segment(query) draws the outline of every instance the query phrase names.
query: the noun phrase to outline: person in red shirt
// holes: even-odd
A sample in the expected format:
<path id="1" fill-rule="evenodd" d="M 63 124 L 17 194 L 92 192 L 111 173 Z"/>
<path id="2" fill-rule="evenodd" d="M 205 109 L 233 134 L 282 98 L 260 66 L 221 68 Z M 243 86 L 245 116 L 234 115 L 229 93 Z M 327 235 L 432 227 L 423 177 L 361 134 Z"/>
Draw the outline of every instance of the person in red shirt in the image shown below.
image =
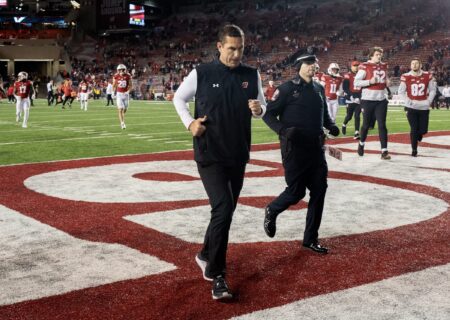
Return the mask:
<path id="1" fill-rule="evenodd" d="M 360 106 L 361 92 L 361 88 L 354 86 L 354 79 L 359 67 L 360 61 L 353 61 L 351 64 L 351 69 L 348 73 L 344 75 L 343 88 L 347 105 L 347 109 L 346 116 L 343 122 L 342 127 L 342 132 L 345 136 L 346 132 L 346 127 L 347 123 L 351 120 L 354 113 L 355 119 L 355 126 L 354 139 L 359 139 L 360 121 L 361 108 Z"/>
<path id="2" fill-rule="evenodd" d="M 88 107 L 88 98 L 91 91 L 91 87 L 88 81 L 84 80 L 80 82 L 78 86 L 79 92 L 79 97 L 81 106 L 81 110 L 87 111 Z"/>
<path id="3" fill-rule="evenodd" d="M 270 101 L 272 99 L 273 95 L 276 90 L 276 86 L 275 88 L 274 83 L 271 79 L 269 82 L 269 86 L 266 88 L 265 95 L 267 101 Z"/>
<path id="4" fill-rule="evenodd" d="M 16 99 L 14 95 L 14 86 L 13 84 L 8 87 L 7 92 L 8 102 L 12 103 L 16 103 Z"/>
<path id="5" fill-rule="evenodd" d="M 354 85 L 362 88 L 361 99 L 361 107 L 363 114 L 363 124 L 361 130 L 360 141 L 358 145 L 358 155 L 363 157 L 365 141 L 367 137 L 369 129 L 373 126 L 375 119 L 378 124 L 379 138 L 381 146 L 381 159 L 390 161 L 391 157 L 389 154 L 387 146 L 388 142 L 388 131 L 386 125 L 388 102 L 386 92 L 389 84 L 388 73 L 387 75 L 388 68 L 387 64 L 382 62 L 383 53 L 383 49 L 379 47 L 373 47 L 369 53 L 369 60 L 359 65 L 359 69 L 354 80 Z"/>
<path id="6" fill-rule="evenodd" d="M 129 92 L 132 86 L 131 81 L 131 75 L 127 71 L 126 66 L 120 63 L 117 68 L 117 72 L 113 78 L 113 89 L 116 94 L 116 101 L 120 123 L 121 129 L 126 129 L 125 120 L 125 114 L 128 108 L 129 104 Z"/>
<path id="7" fill-rule="evenodd" d="M 63 100 L 63 104 L 62 108 L 64 109 L 67 102 L 68 102 L 69 109 L 70 107 L 71 109 L 71 105 L 74 100 L 74 98 L 72 95 L 73 88 L 72 87 L 72 81 L 68 79 L 69 80 L 66 80 L 63 86 L 64 97 Z"/>
<path id="8" fill-rule="evenodd" d="M 33 89 L 31 81 L 28 80 L 28 74 L 23 71 L 18 73 L 18 80 L 14 84 L 14 94 L 16 98 L 16 122 L 20 122 L 22 116 L 23 116 L 22 128 L 27 128 L 27 124 L 29 116 L 30 104 L 30 97 L 33 93 Z"/>
<path id="9" fill-rule="evenodd" d="M 411 60 L 411 71 L 402 75 L 400 81 L 400 85 L 398 91 L 399 95 L 404 98 L 406 107 L 405 108 L 407 117 L 410 127 L 410 135 L 412 151 L 411 155 L 417 158 L 417 152 L 418 142 L 422 141 L 422 137 L 428 132 L 429 114 L 430 106 L 436 94 L 436 82 L 433 77 L 429 72 L 422 71 L 422 66 L 421 62 L 417 57 Z"/>
<path id="10" fill-rule="evenodd" d="M 320 79 L 321 84 L 324 86 L 326 99 L 328 110 L 329 115 L 333 122 L 336 122 L 336 117 L 338 110 L 339 106 L 338 99 L 338 95 L 340 95 L 342 91 L 342 82 L 343 78 L 340 76 L 339 71 L 340 69 L 338 63 L 331 63 L 329 66 L 328 71 L 327 69 L 328 74 L 324 74 Z"/>

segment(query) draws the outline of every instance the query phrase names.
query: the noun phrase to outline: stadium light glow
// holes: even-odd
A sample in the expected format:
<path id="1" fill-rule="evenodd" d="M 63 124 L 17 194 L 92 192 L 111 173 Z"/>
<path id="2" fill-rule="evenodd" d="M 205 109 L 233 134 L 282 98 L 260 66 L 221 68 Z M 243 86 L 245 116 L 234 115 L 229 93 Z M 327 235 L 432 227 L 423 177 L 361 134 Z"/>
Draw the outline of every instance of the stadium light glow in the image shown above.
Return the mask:
<path id="1" fill-rule="evenodd" d="M 80 7 L 80 3 L 76 2 L 78 1 L 72 0 L 70 2 L 75 9 L 79 9 Z"/>

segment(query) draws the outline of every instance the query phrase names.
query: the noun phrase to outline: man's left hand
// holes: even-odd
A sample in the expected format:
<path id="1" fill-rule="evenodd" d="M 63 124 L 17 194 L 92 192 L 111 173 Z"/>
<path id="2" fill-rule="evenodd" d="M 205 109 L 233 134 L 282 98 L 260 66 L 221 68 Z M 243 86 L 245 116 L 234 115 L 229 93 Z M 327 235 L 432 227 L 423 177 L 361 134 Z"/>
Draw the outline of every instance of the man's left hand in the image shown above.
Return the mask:
<path id="1" fill-rule="evenodd" d="M 249 109 L 250 109 L 253 115 L 257 116 L 261 115 L 263 111 L 259 100 L 254 99 L 250 99 L 248 102 Z"/>

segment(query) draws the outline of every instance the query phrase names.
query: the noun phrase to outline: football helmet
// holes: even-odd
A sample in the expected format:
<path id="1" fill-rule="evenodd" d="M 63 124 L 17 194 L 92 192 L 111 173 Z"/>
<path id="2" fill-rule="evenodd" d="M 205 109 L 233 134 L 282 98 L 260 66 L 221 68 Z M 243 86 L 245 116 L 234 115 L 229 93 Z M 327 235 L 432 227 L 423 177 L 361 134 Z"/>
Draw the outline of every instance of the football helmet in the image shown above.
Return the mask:
<path id="1" fill-rule="evenodd" d="M 124 64 L 119 64 L 117 67 L 117 71 L 123 70 L 123 72 L 125 72 L 127 68 L 126 67 Z"/>
<path id="2" fill-rule="evenodd" d="M 27 80 L 28 76 L 27 72 L 22 71 L 18 73 L 18 80 L 20 81 Z"/>
<path id="3" fill-rule="evenodd" d="M 329 75 L 336 76 L 339 74 L 339 69 L 340 71 L 339 65 L 336 63 L 330 63 L 330 64 L 327 71 Z M 334 69 L 338 69 L 337 70 L 335 73 Z"/>

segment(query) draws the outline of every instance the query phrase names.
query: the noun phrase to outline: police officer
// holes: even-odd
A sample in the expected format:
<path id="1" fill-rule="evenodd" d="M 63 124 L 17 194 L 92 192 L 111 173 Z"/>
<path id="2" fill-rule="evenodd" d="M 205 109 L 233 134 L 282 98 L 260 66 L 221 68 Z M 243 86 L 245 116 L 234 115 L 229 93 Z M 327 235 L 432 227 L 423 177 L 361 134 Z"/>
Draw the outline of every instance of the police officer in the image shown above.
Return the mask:
<path id="1" fill-rule="evenodd" d="M 299 76 L 292 80 L 285 83 L 280 86 L 267 106 L 267 111 L 263 119 L 269 127 L 279 135 L 281 152 L 287 188 L 273 201 L 265 208 L 264 230 L 269 237 L 274 237 L 276 230 L 276 217 L 282 212 L 298 202 L 305 196 L 306 188 L 310 189 L 310 200 L 308 206 L 303 242 L 303 246 L 318 253 L 324 254 L 328 253 L 328 249 L 320 245 L 318 241 L 318 231 L 321 221 L 327 185 L 327 176 L 328 170 L 323 147 L 324 139 L 323 127 L 327 128 L 333 136 L 339 135 L 339 129 L 331 119 L 328 113 L 324 89 L 319 83 L 313 81 L 317 60 L 316 55 L 302 55 L 296 61 L 299 66 Z"/>
<path id="2" fill-rule="evenodd" d="M 233 297 L 225 280 L 226 266 L 226 256 L 229 231 L 233 215 L 243 183 L 246 164 L 249 159 L 251 136 L 251 117 L 263 117 L 265 110 L 265 101 L 260 76 L 256 69 L 241 64 L 244 47 L 244 35 L 242 30 L 234 25 L 226 25 L 220 30 L 217 45 L 220 54 L 218 59 L 212 62 L 200 65 L 189 74 L 177 90 L 173 100 L 178 113 L 184 124 L 194 137 L 194 158 L 211 206 L 211 218 L 206 233 L 202 250 L 196 255 L 195 260 L 202 271 L 204 280 L 213 281 L 212 294 L 213 299 L 227 299 Z M 189 112 L 188 103 L 195 95 L 195 113 L 193 118 Z"/>

